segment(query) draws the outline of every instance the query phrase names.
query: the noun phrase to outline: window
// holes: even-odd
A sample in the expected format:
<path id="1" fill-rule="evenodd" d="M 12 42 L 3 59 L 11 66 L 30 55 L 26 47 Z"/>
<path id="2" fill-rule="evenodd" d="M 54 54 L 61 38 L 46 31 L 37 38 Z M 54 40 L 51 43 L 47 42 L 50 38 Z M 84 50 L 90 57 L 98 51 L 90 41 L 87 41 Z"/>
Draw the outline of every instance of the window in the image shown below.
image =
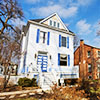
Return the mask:
<path id="1" fill-rule="evenodd" d="M 57 25 L 58 29 L 60 26 L 60 24 L 58 22 Z"/>
<path id="2" fill-rule="evenodd" d="M 88 72 L 91 72 L 92 70 L 91 64 L 88 64 Z"/>
<path id="3" fill-rule="evenodd" d="M 100 72 L 100 64 L 99 65 L 98 63 L 97 68 L 98 66 L 97 71 Z"/>
<path id="4" fill-rule="evenodd" d="M 63 66 L 67 66 L 67 55 L 61 54 L 60 57 L 60 65 Z"/>
<path id="5" fill-rule="evenodd" d="M 52 27 L 52 20 L 50 20 L 50 24 Z"/>
<path id="6" fill-rule="evenodd" d="M 3 69 L 4 68 L 0 67 L 0 74 L 3 74 Z"/>
<path id="7" fill-rule="evenodd" d="M 46 44 L 47 40 L 47 33 L 42 31 L 40 31 L 40 43 L 42 43 Z"/>
<path id="8" fill-rule="evenodd" d="M 63 37 L 62 35 L 62 47 L 66 47 L 66 37 Z"/>
<path id="9" fill-rule="evenodd" d="M 54 27 L 56 27 L 56 22 L 54 20 Z"/>
<path id="10" fill-rule="evenodd" d="M 88 79 L 92 79 L 92 76 L 88 76 Z"/>
<path id="11" fill-rule="evenodd" d="M 100 57 L 100 51 L 98 51 L 98 57 Z"/>
<path id="12" fill-rule="evenodd" d="M 91 52 L 89 50 L 87 53 L 87 57 L 90 57 Z"/>

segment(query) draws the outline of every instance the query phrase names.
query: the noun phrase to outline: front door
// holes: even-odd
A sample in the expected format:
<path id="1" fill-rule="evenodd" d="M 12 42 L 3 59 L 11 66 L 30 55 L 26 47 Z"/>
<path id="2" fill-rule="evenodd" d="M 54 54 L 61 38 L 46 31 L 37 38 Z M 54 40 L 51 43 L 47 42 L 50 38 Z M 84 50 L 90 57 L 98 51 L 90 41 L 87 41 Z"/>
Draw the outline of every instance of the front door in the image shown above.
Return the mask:
<path id="1" fill-rule="evenodd" d="M 45 54 L 39 54 L 38 56 L 37 63 L 39 70 L 40 68 L 42 72 L 47 72 L 48 60 L 48 56 Z"/>

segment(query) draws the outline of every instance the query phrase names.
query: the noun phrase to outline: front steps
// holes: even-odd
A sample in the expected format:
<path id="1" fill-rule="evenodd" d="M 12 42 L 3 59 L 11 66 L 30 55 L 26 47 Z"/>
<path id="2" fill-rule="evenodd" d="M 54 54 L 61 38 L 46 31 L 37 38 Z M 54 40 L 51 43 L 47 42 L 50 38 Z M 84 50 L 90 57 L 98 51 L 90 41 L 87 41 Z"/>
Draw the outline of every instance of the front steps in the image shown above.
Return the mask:
<path id="1" fill-rule="evenodd" d="M 42 72 L 39 76 L 39 83 L 40 87 L 44 90 L 50 90 L 52 86 L 55 86 L 53 85 L 57 83 L 57 79 L 55 75 L 51 72 L 47 72 L 47 74 L 45 71 L 43 74 Z"/>

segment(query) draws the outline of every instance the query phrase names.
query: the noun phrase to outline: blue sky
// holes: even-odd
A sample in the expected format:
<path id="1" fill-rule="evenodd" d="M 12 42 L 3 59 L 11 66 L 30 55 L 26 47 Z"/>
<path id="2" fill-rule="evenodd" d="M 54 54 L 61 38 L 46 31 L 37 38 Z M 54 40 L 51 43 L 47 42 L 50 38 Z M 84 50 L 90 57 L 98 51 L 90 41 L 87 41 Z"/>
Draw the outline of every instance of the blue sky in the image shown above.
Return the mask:
<path id="1" fill-rule="evenodd" d="M 17 20 L 16 23 L 24 24 L 30 19 L 34 19 L 43 18 L 49 16 L 51 14 L 57 12 L 60 17 L 64 23 L 68 26 L 69 29 L 75 33 L 77 34 L 80 39 L 84 39 L 85 43 L 91 45 L 96 46 L 100 48 L 100 37 L 96 35 L 97 30 L 99 30 L 100 29 L 100 25 L 98 25 L 98 24 L 100 20 L 100 0 L 18 0 L 19 4 L 22 6 L 24 13 L 25 19 L 23 21 Z"/>

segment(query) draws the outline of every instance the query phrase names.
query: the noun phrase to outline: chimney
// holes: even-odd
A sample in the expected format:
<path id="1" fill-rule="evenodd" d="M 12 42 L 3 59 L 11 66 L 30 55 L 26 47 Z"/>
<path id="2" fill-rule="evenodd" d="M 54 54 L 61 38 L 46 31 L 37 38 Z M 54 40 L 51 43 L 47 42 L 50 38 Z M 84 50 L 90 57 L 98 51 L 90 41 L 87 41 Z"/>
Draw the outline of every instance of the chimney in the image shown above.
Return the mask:
<path id="1" fill-rule="evenodd" d="M 84 79 L 85 77 L 85 64 L 84 63 L 85 59 L 84 56 L 85 58 L 84 51 L 84 40 L 82 39 L 81 38 L 80 42 L 79 55 L 79 60 L 80 66 L 79 64 L 80 70 L 80 78 Z"/>
<path id="2" fill-rule="evenodd" d="M 80 41 L 80 46 L 83 46 L 84 44 L 84 40 L 82 38 Z"/>

